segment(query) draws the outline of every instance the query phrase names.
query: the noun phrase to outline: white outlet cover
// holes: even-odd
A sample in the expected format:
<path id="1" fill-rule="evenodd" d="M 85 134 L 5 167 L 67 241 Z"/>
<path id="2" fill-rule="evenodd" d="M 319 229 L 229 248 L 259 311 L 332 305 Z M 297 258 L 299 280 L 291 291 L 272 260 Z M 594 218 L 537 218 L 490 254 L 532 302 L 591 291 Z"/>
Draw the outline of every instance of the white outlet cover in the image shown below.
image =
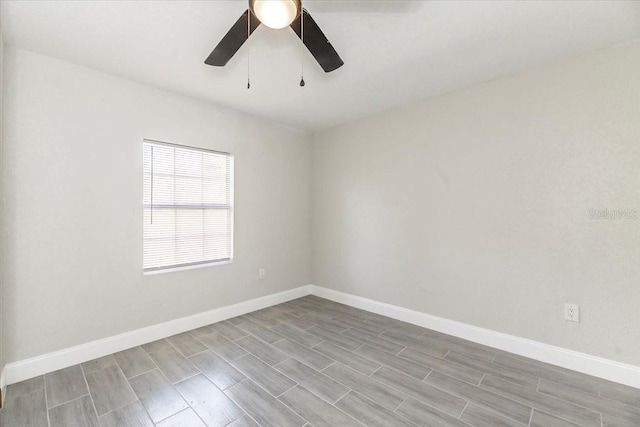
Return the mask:
<path id="1" fill-rule="evenodd" d="M 577 304 L 565 303 L 564 308 L 564 319 L 570 321 L 579 322 L 580 317 L 579 312 L 579 307 Z"/>

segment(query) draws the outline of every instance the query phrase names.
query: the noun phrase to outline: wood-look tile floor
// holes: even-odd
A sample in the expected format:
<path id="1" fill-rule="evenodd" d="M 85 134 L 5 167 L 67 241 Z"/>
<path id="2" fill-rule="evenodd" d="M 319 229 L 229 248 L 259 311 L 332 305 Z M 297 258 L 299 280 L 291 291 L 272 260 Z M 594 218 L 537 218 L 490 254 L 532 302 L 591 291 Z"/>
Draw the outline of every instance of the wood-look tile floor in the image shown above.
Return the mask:
<path id="1" fill-rule="evenodd" d="M 514 355 L 313 296 L 309 296 L 121 352 L 9 386 L 5 406 L 0 412 L 0 423 L 3 427 L 26 426 L 155 426 L 279 426 L 399 426 L 552 427 L 556 426 L 619 427 L 640 426 L 640 391 Z"/>

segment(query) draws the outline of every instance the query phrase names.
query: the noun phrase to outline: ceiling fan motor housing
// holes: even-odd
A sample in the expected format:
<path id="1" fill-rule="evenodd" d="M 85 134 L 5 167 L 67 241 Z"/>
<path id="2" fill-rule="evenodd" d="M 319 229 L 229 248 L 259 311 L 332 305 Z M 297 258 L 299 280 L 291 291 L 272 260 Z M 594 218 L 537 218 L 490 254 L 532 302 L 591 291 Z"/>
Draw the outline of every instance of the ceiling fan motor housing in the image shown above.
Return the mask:
<path id="1" fill-rule="evenodd" d="M 281 29 L 288 26 L 300 15 L 302 8 L 300 0 L 249 0 L 249 8 L 254 15 L 266 26 L 275 29 Z"/>

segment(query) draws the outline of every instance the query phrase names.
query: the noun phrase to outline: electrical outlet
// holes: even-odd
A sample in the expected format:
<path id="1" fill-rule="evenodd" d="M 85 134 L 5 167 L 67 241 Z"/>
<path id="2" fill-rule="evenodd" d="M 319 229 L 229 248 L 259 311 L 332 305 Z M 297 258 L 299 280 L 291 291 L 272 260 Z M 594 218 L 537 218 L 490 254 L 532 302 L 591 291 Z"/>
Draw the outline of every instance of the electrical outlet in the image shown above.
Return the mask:
<path id="1" fill-rule="evenodd" d="M 263 279 L 265 278 L 266 274 L 266 272 L 264 268 L 259 268 L 258 273 L 258 279 L 262 280 Z"/>
<path id="2" fill-rule="evenodd" d="M 564 319 L 568 321 L 579 322 L 579 306 L 576 304 L 565 303 L 564 308 Z"/>

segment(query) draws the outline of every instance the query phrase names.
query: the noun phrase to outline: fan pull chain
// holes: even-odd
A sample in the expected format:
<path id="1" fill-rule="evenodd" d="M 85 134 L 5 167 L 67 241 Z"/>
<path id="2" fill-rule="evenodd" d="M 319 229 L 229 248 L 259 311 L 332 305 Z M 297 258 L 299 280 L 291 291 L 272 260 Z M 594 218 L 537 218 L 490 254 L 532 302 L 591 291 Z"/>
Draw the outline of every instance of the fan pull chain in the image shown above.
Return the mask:
<path id="1" fill-rule="evenodd" d="M 300 49 L 301 69 L 301 79 L 299 85 L 304 88 L 305 84 L 304 77 L 304 50 L 303 52 L 304 44 L 304 9 L 301 8 L 300 21 L 301 19 L 301 41 L 302 41 Z"/>
<path id="2" fill-rule="evenodd" d="M 250 50 L 251 52 L 250 45 L 251 43 L 249 39 L 251 35 L 250 27 L 251 25 L 251 13 L 252 13 L 250 9 L 248 9 L 247 12 L 248 17 L 247 24 L 247 89 L 250 89 Z"/>

